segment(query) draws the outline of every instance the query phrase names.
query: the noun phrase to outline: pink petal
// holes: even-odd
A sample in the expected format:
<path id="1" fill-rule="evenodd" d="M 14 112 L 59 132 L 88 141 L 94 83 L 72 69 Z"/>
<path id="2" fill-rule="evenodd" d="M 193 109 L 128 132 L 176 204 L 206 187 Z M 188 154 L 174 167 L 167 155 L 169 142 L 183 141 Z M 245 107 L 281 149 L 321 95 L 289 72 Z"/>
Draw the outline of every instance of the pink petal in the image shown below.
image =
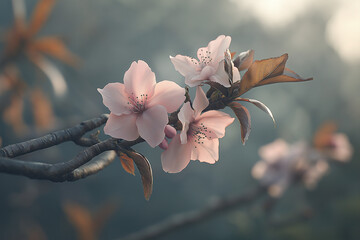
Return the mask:
<path id="1" fill-rule="evenodd" d="M 182 124 L 183 128 L 180 135 L 182 144 L 185 144 L 187 141 L 187 133 L 189 129 L 189 124 L 193 121 L 194 117 L 194 110 L 191 108 L 190 103 L 191 102 L 186 102 L 180 110 L 180 111 L 178 114 L 178 118 Z"/>
<path id="2" fill-rule="evenodd" d="M 209 102 L 203 90 L 199 85 L 196 90 L 196 95 L 193 103 L 195 118 L 197 118 L 200 114 L 209 104 Z"/>
<path id="3" fill-rule="evenodd" d="M 216 82 L 224 86 L 225 87 L 229 87 L 231 86 L 229 81 L 229 77 L 225 70 L 224 65 L 224 60 L 221 60 L 218 65 L 217 71 L 211 76 L 210 76 L 209 80 L 215 82 Z"/>
<path id="4" fill-rule="evenodd" d="M 191 159 L 194 160 L 199 160 L 200 162 L 204 162 L 208 163 L 213 164 L 218 160 L 219 156 L 219 140 L 217 139 L 210 140 L 206 139 L 199 144 L 200 143 L 194 143 L 194 147 L 192 148 Z"/>
<path id="5" fill-rule="evenodd" d="M 189 75 L 193 75 L 196 72 L 199 65 L 198 61 L 196 59 L 181 55 L 177 55 L 174 57 L 170 56 L 170 59 L 173 64 L 175 68 L 179 73 L 185 77 Z"/>
<path id="6" fill-rule="evenodd" d="M 138 97 L 139 97 L 143 94 L 147 94 L 148 98 L 152 97 L 154 90 L 156 82 L 155 78 L 155 74 L 151 71 L 151 69 L 146 62 L 140 60 L 137 62 L 133 62 L 128 70 L 128 71 L 125 72 L 124 77 L 124 81 L 126 92 L 127 92 L 129 96 Z"/>
<path id="7" fill-rule="evenodd" d="M 164 140 L 158 145 L 161 149 L 166 150 L 167 150 L 168 146 L 168 143 L 166 139 L 162 139 Z"/>
<path id="8" fill-rule="evenodd" d="M 107 121 L 105 126 L 104 129 L 105 134 L 109 135 L 112 137 L 125 140 L 130 141 L 136 140 L 139 136 L 138 130 L 136 125 L 136 121 L 137 115 L 135 114 L 123 114 L 120 116 L 115 115 L 111 113 L 108 120 Z"/>
<path id="9" fill-rule="evenodd" d="M 192 145 L 188 143 L 189 144 L 181 144 L 180 136 L 176 135 L 170 143 L 167 150 L 162 153 L 161 158 L 163 170 L 166 172 L 172 173 L 176 173 L 182 171 L 188 164 L 190 162 L 191 152 Z"/>
<path id="10" fill-rule="evenodd" d="M 168 116 L 165 107 L 160 105 L 156 105 L 146 110 L 141 114 L 140 113 L 136 120 L 136 124 L 139 133 L 142 138 L 153 148 L 160 144 L 165 137 L 164 129 L 168 122 Z"/>
<path id="11" fill-rule="evenodd" d="M 165 129 L 164 133 L 165 131 L 165 136 L 168 138 L 172 138 L 176 136 L 176 129 L 170 125 L 166 125 Z"/>
<path id="12" fill-rule="evenodd" d="M 231 37 L 229 36 L 220 35 L 214 40 L 210 42 L 209 42 L 208 46 L 209 52 L 211 52 L 210 56 L 213 60 L 213 63 L 216 64 L 223 59 L 224 59 L 224 54 L 227 48 L 228 49 L 229 48 L 231 41 Z"/>
<path id="13" fill-rule="evenodd" d="M 128 114 L 131 112 L 128 107 L 127 101 L 128 102 L 127 96 L 128 97 L 127 93 L 125 92 L 125 88 L 124 84 L 118 83 L 109 83 L 103 89 L 97 88 L 98 92 L 102 95 L 103 100 L 103 104 L 114 114 L 119 115 L 124 114 Z"/>
<path id="14" fill-rule="evenodd" d="M 220 111 L 212 110 L 201 114 L 200 117 L 196 119 L 196 125 L 200 125 L 201 123 L 208 128 L 208 131 L 211 131 L 215 133 L 218 138 L 222 138 L 225 134 L 225 128 L 231 124 L 234 120 L 234 118 L 230 117 L 231 116 L 227 114 Z"/>
<path id="15" fill-rule="evenodd" d="M 235 67 L 233 65 L 233 83 L 237 82 L 241 80 L 241 76 L 239 70 Z"/>
<path id="16" fill-rule="evenodd" d="M 185 89 L 181 87 L 175 83 L 170 81 L 163 81 L 156 84 L 154 94 L 152 98 L 148 100 L 148 106 L 150 107 L 154 106 L 158 104 L 164 106 L 169 114 L 177 110 L 185 100 Z"/>

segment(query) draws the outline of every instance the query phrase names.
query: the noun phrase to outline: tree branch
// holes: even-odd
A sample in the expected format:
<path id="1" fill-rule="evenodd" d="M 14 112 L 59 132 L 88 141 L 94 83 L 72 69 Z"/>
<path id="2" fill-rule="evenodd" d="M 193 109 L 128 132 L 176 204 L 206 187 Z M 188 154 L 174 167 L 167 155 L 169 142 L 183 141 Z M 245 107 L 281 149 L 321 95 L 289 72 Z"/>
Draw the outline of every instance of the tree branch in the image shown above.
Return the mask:
<path id="1" fill-rule="evenodd" d="M 234 197 L 218 199 L 214 201 L 209 202 L 203 209 L 178 214 L 174 215 L 167 219 L 161 222 L 129 235 L 120 240 L 141 240 L 154 239 L 172 232 L 187 226 L 205 221 L 217 215 L 225 212 L 237 207 L 244 205 L 253 203 L 254 201 L 265 193 L 266 193 L 266 189 L 262 187 L 259 187 L 244 195 Z"/>
<path id="2" fill-rule="evenodd" d="M 108 114 L 104 114 L 99 117 L 88 120 L 81 123 L 73 127 L 66 129 L 57 131 L 46 135 L 42 137 L 37 138 L 23 142 L 10 145 L 0 149 L 0 156 L 4 157 L 13 158 L 19 156 L 39 150 L 51 147 L 67 141 L 74 141 L 75 143 L 84 142 L 84 141 L 81 137 L 86 133 L 102 125 L 106 122 L 108 118 Z M 90 142 L 88 140 L 87 144 L 82 144 L 88 146 Z M 96 143 L 95 141 L 91 143 Z"/>

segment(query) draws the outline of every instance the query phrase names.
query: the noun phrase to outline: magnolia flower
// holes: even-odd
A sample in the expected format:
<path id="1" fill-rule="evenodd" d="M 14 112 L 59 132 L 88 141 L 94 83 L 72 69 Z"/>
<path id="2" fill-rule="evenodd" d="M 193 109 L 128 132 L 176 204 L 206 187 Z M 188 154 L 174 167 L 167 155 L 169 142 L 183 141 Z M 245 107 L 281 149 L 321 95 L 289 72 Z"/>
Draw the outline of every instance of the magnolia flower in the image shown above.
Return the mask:
<path id="1" fill-rule="evenodd" d="M 200 85 L 205 81 L 211 81 L 216 82 L 226 87 L 230 87 L 229 77 L 224 68 L 224 55 L 226 51 L 229 47 L 232 37 L 228 36 L 221 35 L 209 43 L 207 47 L 199 48 L 197 52 L 197 56 L 199 60 L 187 56 L 179 55 L 174 56 L 176 57 L 169 56 L 176 70 L 185 77 L 185 82 L 188 86 L 192 87 Z M 232 67 L 233 71 L 232 75 L 235 82 L 240 80 L 240 75 L 239 71 L 236 67 Z"/>
<path id="2" fill-rule="evenodd" d="M 168 114 L 177 110 L 185 100 L 185 90 L 173 82 L 167 81 L 156 83 L 155 76 L 146 62 L 140 60 L 137 62 L 133 62 L 124 76 L 124 84 L 120 83 L 109 83 L 102 89 L 98 89 L 103 98 L 103 103 L 111 112 L 108 120 L 104 128 L 104 133 L 113 137 L 130 141 L 136 140 L 140 135 L 152 148 L 158 145 L 165 139 L 165 128 L 168 122 Z"/>
<path id="3" fill-rule="evenodd" d="M 227 114 L 219 111 L 212 110 L 201 114 L 202 111 L 207 107 L 209 103 L 202 89 L 198 87 L 193 105 L 194 109 L 191 109 L 190 102 L 186 102 L 181 109 L 178 115 L 178 117 L 182 124 L 182 130 L 180 134 L 176 135 L 170 143 L 167 150 L 162 153 L 161 158 L 164 171 L 171 173 L 181 172 L 188 164 L 192 160 L 198 160 L 201 162 L 206 162 L 212 164 L 218 160 L 219 156 L 218 147 L 219 149 L 219 138 L 222 138 L 225 134 L 225 128 L 235 120 Z"/>

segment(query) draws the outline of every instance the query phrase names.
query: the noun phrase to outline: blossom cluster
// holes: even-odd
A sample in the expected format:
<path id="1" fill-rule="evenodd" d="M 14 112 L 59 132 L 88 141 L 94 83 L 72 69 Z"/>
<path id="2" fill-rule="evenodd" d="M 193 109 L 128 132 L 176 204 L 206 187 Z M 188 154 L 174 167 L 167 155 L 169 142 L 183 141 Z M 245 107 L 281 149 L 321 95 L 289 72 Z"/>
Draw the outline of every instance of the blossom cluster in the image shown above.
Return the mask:
<path id="1" fill-rule="evenodd" d="M 264 146 L 259 149 L 259 154 L 262 160 L 256 163 L 251 171 L 254 178 L 259 180 L 261 185 L 265 186 L 268 190 L 269 195 L 276 197 L 281 196 L 286 189 L 293 183 L 302 182 L 307 189 L 312 189 L 316 186 L 318 181 L 324 176 L 329 169 L 329 160 L 341 162 L 346 162 L 350 160 L 353 152 L 352 147 L 346 135 L 339 133 L 333 133 L 327 137 L 326 142 L 322 141 L 321 147 L 317 146 L 318 144 L 311 146 L 304 141 L 301 141 L 290 145 L 282 139 L 278 139 L 271 143 Z"/>
<path id="2" fill-rule="evenodd" d="M 253 62 L 254 51 L 250 50 L 240 53 L 235 59 L 229 48 L 232 37 L 221 35 L 204 47 L 197 50 L 197 59 L 181 55 L 169 56 L 176 70 L 185 77 L 185 84 L 189 87 L 196 87 L 196 94 L 193 102 L 190 98 L 188 90 L 172 82 L 167 80 L 156 83 L 155 75 L 146 62 L 140 60 L 131 64 L 123 79 L 123 83 L 109 83 L 102 89 L 98 89 L 103 99 L 103 103 L 111 112 L 104 129 L 105 134 L 115 138 L 131 141 L 141 138 L 152 147 L 158 146 L 164 150 L 161 156 L 162 166 L 165 171 L 171 173 L 181 172 L 193 159 L 212 164 L 219 160 L 219 139 L 225 136 L 225 129 L 235 120 L 230 115 L 218 110 L 228 106 L 233 110 L 240 122 L 243 144 L 246 140 L 250 131 L 250 117 L 246 108 L 241 105 L 238 101 L 250 102 L 272 116 L 270 110 L 262 103 L 256 100 L 240 98 L 239 96 L 253 87 L 278 82 L 300 81 L 304 80 L 290 70 L 285 68 L 286 54 L 276 58 Z M 241 79 L 240 71 L 248 70 L 261 73 L 256 75 L 249 73 L 244 75 L 245 79 Z M 206 84 L 211 87 L 206 94 L 202 88 Z M 265 71 L 271 71 L 270 75 Z"/>

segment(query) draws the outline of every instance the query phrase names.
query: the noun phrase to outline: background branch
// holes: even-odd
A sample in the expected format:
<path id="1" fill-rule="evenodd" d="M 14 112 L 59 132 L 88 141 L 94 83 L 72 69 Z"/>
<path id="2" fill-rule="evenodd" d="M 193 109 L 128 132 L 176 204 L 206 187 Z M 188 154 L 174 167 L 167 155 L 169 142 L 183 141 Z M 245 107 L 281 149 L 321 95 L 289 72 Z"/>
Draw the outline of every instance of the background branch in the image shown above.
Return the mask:
<path id="1" fill-rule="evenodd" d="M 163 236 L 179 229 L 187 226 L 205 221 L 219 214 L 240 206 L 254 203 L 254 201 L 265 193 L 266 193 L 266 189 L 262 187 L 259 187 L 255 189 L 244 195 L 233 197 L 218 199 L 214 200 L 210 202 L 202 209 L 178 214 L 174 215 L 167 219 L 157 224 L 148 227 L 135 233 L 128 235 L 120 240 L 139 240 L 154 239 Z"/>

